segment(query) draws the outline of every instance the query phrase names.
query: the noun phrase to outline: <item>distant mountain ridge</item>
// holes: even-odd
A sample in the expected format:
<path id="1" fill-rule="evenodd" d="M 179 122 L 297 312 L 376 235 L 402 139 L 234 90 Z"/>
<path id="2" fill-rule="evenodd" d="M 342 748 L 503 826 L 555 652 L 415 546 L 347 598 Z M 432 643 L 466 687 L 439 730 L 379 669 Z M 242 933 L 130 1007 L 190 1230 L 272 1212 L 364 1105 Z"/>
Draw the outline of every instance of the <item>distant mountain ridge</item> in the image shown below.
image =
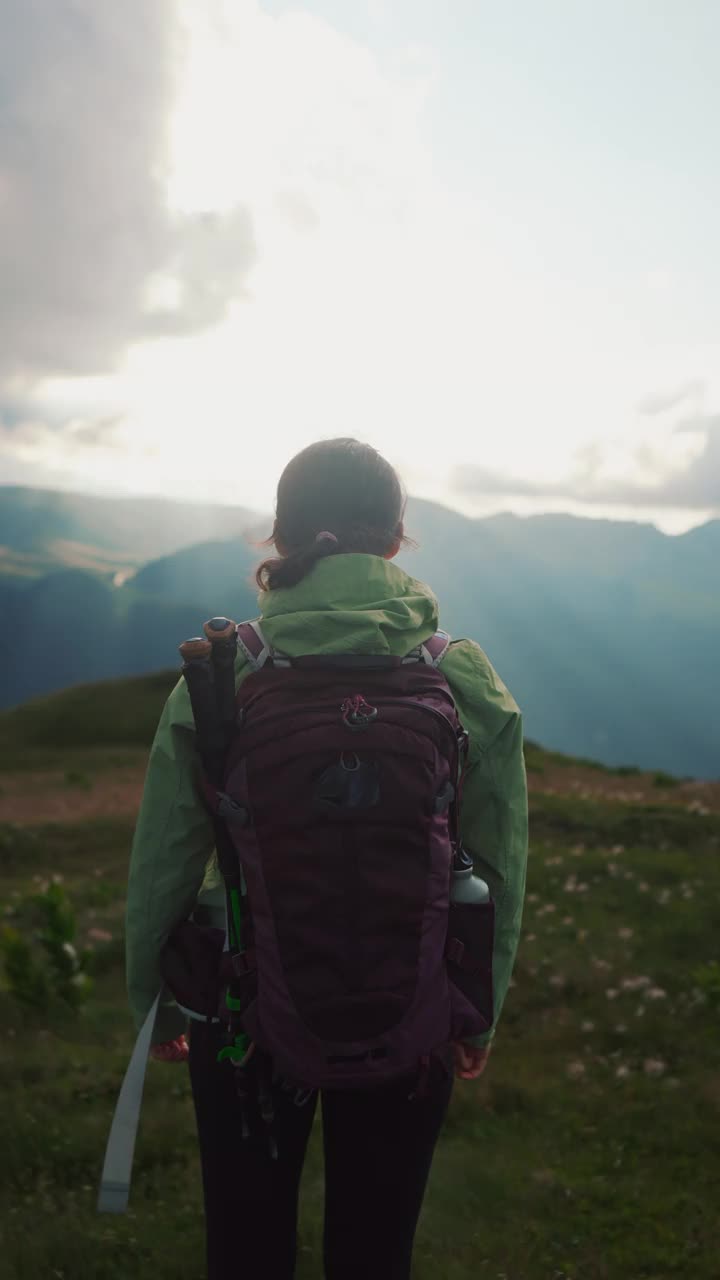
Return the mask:
<path id="1" fill-rule="evenodd" d="M 720 777 L 720 688 L 716 658 L 720 650 L 720 520 L 676 537 L 667 537 L 652 526 L 552 515 L 523 518 L 505 514 L 475 521 L 427 501 L 410 500 L 406 526 L 421 546 L 400 556 L 401 567 L 430 584 L 440 599 L 442 623 L 456 636 L 469 635 L 480 643 L 522 707 L 529 735 L 549 747 L 614 764 L 633 764 L 701 777 Z M 166 514 L 164 545 L 122 586 L 113 587 L 111 574 L 65 569 L 34 579 L 0 576 L 0 707 L 73 683 L 146 672 L 177 664 L 177 643 L 215 612 L 244 618 L 258 613 L 252 574 L 263 552 L 240 535 L 238 524 L 262 520 L 252 513 L 237 513 L 233 536 L 216 536 L 231 524 L 228 508 L 215 513 L 193 508 L 190 513 L 214 538 L 162 554 L 169 540 L 189 532 L 188 504 L 165 504 L 153 508 Z M 129 528 L 128 509 L 108 514 L 101 545 L 108 554 L 140 556 L 152 540 L 152 502 L 140 499 L 135 530 Z M 89 539 L 96 536 L 103 499 L 94 499 L 64 528 Z M 0 488 L 0 531 L 8 529 L 13 514 L 2 508 L 8 491 Z M 26 510 L 24 529 L 14 542 L 27 546 L 33 538 Z M 112 538 L 127 538 L 113 550 Z"/>
<path id="2" fill-rule="evenodd" d="M 177 501 L 158 497 L 105 497 L 17 486 L 0 486 L 0 574 L 38 576 L 53 568 L 78 567 L 108 573 L 139 567 L 155 558 L 203 541 L 237 536 L 256 526 L 263 516 L 246 508 Z"/>

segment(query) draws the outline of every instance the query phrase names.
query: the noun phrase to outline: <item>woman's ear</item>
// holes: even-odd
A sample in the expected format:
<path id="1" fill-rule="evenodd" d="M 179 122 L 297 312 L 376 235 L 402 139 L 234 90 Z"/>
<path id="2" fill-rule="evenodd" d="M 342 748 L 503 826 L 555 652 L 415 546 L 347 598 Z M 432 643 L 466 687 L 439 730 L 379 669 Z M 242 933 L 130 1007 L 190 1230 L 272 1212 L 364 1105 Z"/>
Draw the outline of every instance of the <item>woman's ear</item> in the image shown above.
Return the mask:
<path id="1" fill-rule="evenodd" d="M 399 552 L 401 548 L 404 535 L 404 525 L 401 520 L 397 526 L 395 532 L 395 536 L 389 549 L 384 555 L 384 559 L 389 560 L 393 559 Z"/>

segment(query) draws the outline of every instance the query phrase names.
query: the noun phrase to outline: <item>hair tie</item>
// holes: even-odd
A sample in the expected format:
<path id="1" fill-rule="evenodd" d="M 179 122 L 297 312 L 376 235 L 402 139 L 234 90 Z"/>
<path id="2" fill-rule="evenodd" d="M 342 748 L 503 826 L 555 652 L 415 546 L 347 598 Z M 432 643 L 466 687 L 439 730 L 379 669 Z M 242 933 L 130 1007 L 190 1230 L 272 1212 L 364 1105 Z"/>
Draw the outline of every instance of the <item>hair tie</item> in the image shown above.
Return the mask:
<path id="1" fill-rule="evenodd" d="M 320 532 L 316 535 L 315 542 L 320 543 L 327 541 L 337 545 L 338 543 L 338 538 L 331 532 L 326 530 Z"/>

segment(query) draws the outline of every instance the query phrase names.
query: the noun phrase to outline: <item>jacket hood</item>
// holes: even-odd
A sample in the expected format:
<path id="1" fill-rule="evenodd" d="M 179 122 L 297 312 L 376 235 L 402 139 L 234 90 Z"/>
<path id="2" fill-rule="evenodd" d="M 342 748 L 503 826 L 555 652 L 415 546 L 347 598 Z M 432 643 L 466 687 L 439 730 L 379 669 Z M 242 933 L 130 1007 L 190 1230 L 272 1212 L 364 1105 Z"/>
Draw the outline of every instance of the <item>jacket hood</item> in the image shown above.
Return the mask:
<path id="1" fill-rule="evenodd" d="M 396 565 L 378 556 L 360 553 L 343 553 L 324 557 L 296 586 L 261 592 L 258 597 L 263 632 L 274 648 L 292 657 L 310 653 L 351 653 L 403 656 L 435 633 L 438 627 L 439 611 L 436 597 L 427 585 L 413 578 Z"/>

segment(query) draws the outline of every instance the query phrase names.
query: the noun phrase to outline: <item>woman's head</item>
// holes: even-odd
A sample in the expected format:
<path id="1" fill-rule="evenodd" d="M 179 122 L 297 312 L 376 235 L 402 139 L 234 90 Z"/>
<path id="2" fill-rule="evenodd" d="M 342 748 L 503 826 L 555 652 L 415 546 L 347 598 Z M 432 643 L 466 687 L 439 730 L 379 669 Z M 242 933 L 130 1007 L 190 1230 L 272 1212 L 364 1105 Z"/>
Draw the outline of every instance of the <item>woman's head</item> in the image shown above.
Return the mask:
<path id="1" fill-rule="evenodd" d="M 296 455 L 286 466 L 278 483 L 275 524 L 268 544 L 274 545 L 280 557 L 267 559 L 258 568 L 256 579 L 261 589 L 293 586 L 305 576 L 319 559 L 336 553 L 363 552 L 391 558 L 405 541 L 403 523 L 405 496 L 397 472 L 375 449 L 352 438 L 338 438 L 312 444 Z M 322 532 L 330 532 L 336 539 L 317 537 Z"/>

